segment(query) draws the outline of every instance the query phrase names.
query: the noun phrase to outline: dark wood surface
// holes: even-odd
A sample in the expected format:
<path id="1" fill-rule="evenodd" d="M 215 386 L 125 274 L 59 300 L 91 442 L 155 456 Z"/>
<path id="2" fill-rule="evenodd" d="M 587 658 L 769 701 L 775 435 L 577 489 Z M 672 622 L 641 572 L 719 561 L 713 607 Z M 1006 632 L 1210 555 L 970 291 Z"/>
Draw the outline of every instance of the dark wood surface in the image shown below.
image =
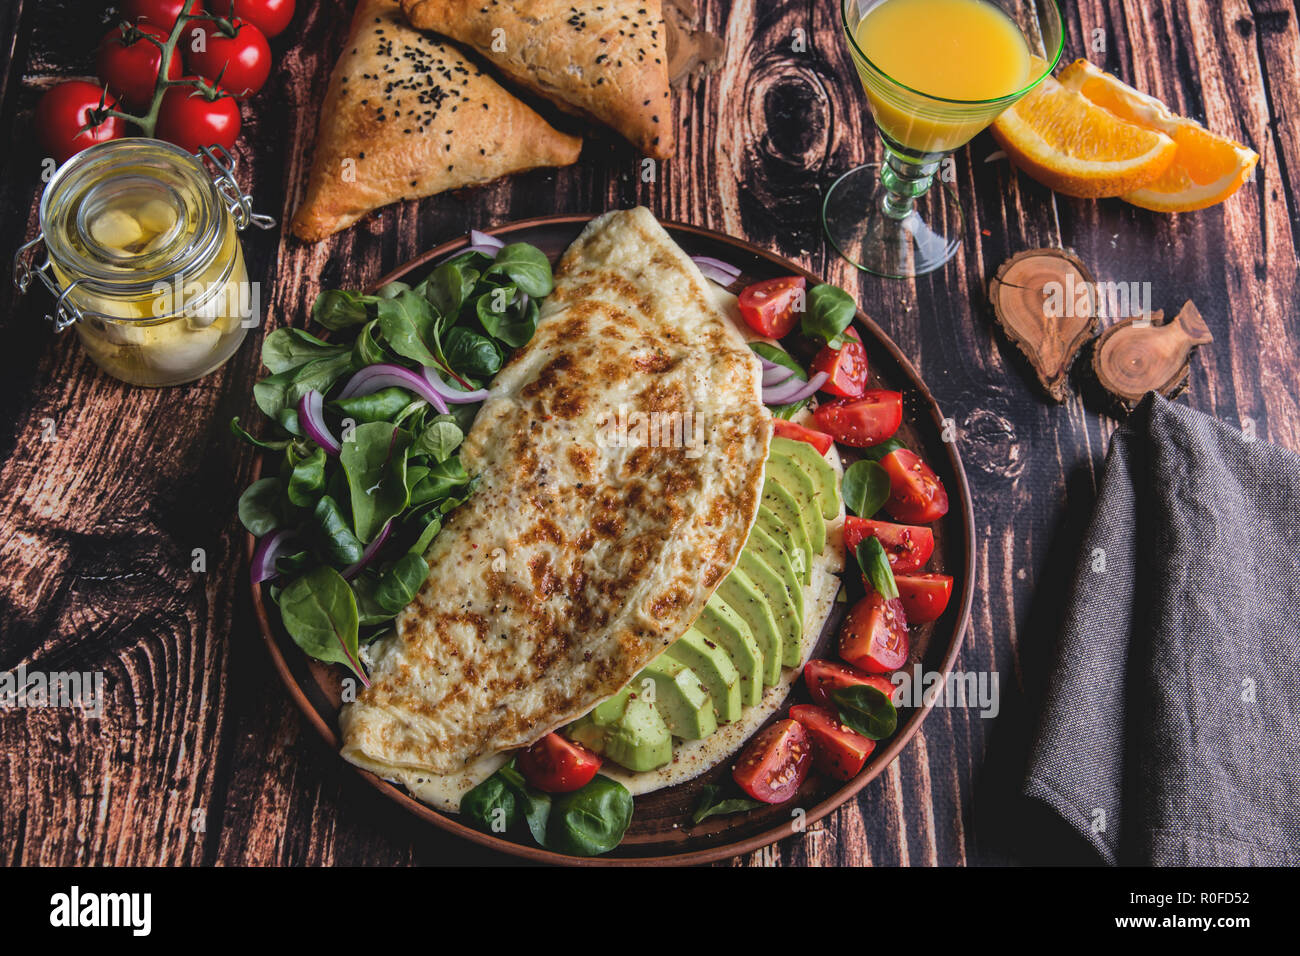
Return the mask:
<path id="1" fill-rule="evenodd" d="M 1066 4 L 1068 59 L 1083 55 L 1261 153 L 1257 178 L 1226 205 L 1200 213 L 1165 217 L 1118 203 L 1064 199 L 1011 171 L 986 133 L 957 155 L 954 184 L 970 227 L 961 254 L 943 271 L 911 283 L 860 276 L 826 249 L 817 219 L 822 192 L 838 173 L 877 154 L 874 133 L 841 39 L 833 0 L 775 3 L 707 1 L 703 22 L 728 38 L 722 69 L 675 96 L 682 142 L 653 185 L 641 182 L 632 150 L 607 138 L 589 138 L 579 165 L 392 208 L 317 248 L 271 233 L 245 237 L 251 272 L 263 282 L 266 328 L 304 322 L 306 308 L 321 285 L 363 285 L 437 242 L 474 226 L 558 212 L 591 212 L 643 202 L 660 216 L 729 232 L 792 258 L 850 290 L 918 366 L 956 427 L 975 499 L 978 567 L 973 618 L 957 668 L 1000 675 L 1001 714 L 991 721 L 968 709 L 937 709 L 898 761 L 848 805 L 803 835 L 737 860 L 737 865 L 953 864 L 1080 859 L 1014 798 L 1032 715 L 1114 421 L 1078 394 L 1062 407 L 1042 401 L 1018 352 L 995 333 L 982 287 L 999 262 L 1024 247 L 1071 246 L 1102 281 L 1151 282 L 1154 307 L 1172 310 L 1194 298 L 1216 339 L 1193 360 L 1189 404 L 1269 440 L 1300 450 L 1300 294 L 1297 285 L 1300 53 L 1294 0 L 1092 0 Z M 0 710 L 0 861 L 15 864 L 307 864 L 504 862 L 397 811 L 316 740 L 276 680 L 252 619 L 234 504 L 254 465 L 251 453 L 228 438 L 229 417 L 249 414 L 259 358 L 252 338 L 222 371 L 193 386 L 157 391 L 129 388 L 95 371 L 70 333 L 56 338 L 41 319 L 47 299 L 18 300 L 0 291 L 0 669 L 103 670 L 107 699 L 100 719 L 63 709 Z M 35 230 L 41 163 L 30 114 L 41 91 L 56 80 L 90 73 L 94 45 L 113 19 L 91 0 L 14 0 L 0 7 L 0 203 L 4 260 Z M 350 3 L 302 3 L 291 31 L 274 43 L 278 66 L 267 89 L 247 108 L 240 177 L 263 210 L 286 220 L 301 193 L 325 78 L 343 39 Z M 206 572 L 192 571 L 193 549 L 205 549 Z"/>

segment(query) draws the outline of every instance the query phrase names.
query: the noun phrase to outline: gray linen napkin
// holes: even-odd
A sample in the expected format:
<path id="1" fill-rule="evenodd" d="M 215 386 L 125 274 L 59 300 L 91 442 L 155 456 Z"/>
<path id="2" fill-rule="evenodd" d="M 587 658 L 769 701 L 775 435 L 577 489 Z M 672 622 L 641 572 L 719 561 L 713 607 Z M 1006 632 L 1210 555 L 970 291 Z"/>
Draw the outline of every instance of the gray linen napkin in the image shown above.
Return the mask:
<path id="1" fill-rule="evenodd" d="M 1111 864 L 1254 865 L 1300 864 L 1300 455 L 1246 436 L 1214 419 L 1151 393 L 1112 439 L 1104 479 L 1075 580 L 1023 792 L 1050 805 Z"/>

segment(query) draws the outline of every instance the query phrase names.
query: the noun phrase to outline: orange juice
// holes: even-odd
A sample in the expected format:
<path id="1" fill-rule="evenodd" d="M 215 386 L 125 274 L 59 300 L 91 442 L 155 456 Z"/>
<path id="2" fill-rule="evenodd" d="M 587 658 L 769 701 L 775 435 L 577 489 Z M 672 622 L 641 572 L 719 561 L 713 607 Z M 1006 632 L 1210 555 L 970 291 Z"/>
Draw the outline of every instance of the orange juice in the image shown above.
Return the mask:
<path id="1" fill-rule="evenodd" d="M 1002 104 L 972 107 L 974 101 L 997 100 L 1019 91 L 1030 79 L 1031 54 L 1020 28 L 1002 9 L 986 0 L 884 0 L 866 13 L 853 32 L 858 46 L 879 72 L 860 64 L 858 68 L 880 129 L 908 150 L 920 153 L 941 153 L 963 145 L 1001 113 Z M 968 105 L 944 104 L 924 97 L 958 101 Z"/>

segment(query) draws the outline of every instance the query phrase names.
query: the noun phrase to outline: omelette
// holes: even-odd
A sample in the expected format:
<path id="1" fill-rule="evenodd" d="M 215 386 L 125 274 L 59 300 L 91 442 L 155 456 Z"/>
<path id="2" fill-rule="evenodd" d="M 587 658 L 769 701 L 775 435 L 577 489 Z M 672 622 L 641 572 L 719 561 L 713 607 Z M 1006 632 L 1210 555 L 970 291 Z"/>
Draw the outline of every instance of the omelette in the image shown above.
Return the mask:
<path id="1" fill-rule="evenodd" d="M 453 512 L 427 555 L 430 575 L 391 633 L 366 649 L 371 684 L 340 712 L 344 756 L 353 763 L 401 783 L 425 801 L 454 810 L 463 793 L 505 761 L 507 752 L 529 745 L 613 696 L 686 631 L 739 558 L 759 509 L 773 421 L 761 398 L 761 367 L 715 290 L 647 210 L 638 208 L 596 218 L 566 252 L 557 268 L 554 291 L 542 306 L 536 334 L 498 374 L 462 448 L 462 462 L 481 481 L 473 497 Z M 612 424 L 627 419 L 630 408 L 659 423 L 673 440 L 630 442 Z"/>

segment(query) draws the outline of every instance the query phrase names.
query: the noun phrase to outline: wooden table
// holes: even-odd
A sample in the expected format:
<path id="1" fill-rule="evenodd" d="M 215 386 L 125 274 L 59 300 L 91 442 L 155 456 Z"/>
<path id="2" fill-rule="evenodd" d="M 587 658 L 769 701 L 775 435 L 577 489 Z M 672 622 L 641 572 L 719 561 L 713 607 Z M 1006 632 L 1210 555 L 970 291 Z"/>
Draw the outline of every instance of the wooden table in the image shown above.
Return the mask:
<path id="1" fill-rule="evenodd" d="M 363 285 L 437 242 L 476 226 L 558 212 L 594 212 L 643 202 L 659 215 L 747 238 L 797 260 L 851 291 L 914 361 L 956 424 L 976 504 L 979 564 L 973 617 L 957 667 L 1000 674 L 1001 715 L 989 721 L 966 709 L 936 710 L 903 756 L 851 803 L 806 834 L 734 862 L 744 865 L 977 863 L 1075 858 L 1078 849 L 1040 838 L 1041 822 L 1013 801 L 1032 713 L 1114 421 L 1077 397 L 1060 407 L 1042 401 L 1018 353 L 994 331 L 983 290 L 989 274 L 1014 251 L 1037 246 L 1072 246 L 1102 280 L 1151 283 L 1157 309 L 1195 299 L 1217 339 L 1193 361 L 1190 404 L 1270 440 L 1300 450 L 1300 294 L 1297 289 L 1300 45 L 1292 0 L 1091 0 L 1067 4 L 1067 58 L 1083 56 L 1254 148 L 1262 155 L 1257 178 L 1226 205 L 1196 215 L 1157 216 L 1116 201 L 1071 201 L 1014 173 L 985 133 L 957 156 L 955 181 L 970 231 L 961 253 L 944 271 L 911 283 L 859 274 L 826 249 L 817 217 L 826 185 L 879 148 L 839 32 L 837 3 L 704 2 L 704 25 L 728 38 L 722 69 L 676 96 L 681 147 L 653 185 L 640 181 L 637 156 L 611 139 L 589 138 L 579 165 L 392 208 L 318 247 L 272 233 L 245 236 L 252 275 L 262 280 L 267 327 L 301 323 L 319 287 Z M 254 460 L 226 431 L 231 415 L 249 416 L 260 361 L 253 337 L 222 371 L 193 386 L 163 390 L 130 389 L 96 371 L 70 333 L 56 338 L 40 317 L 49 305 L 41 292 L 17 303 L 7 285 L 0 298 L 5 333 L 0 397 L 0 669 L 103 670 L 108 698 L 99 720 L 59 708 L 0 711 L 0 861 L 27 864 L 309 864 L 495 862 L 502 860 L 402 815 L 314 738 L 275 679 L 251 613 L 235 503 Z M 90 72 L 94 45 L 114 19 L 83 0 L 14 0 L 0 9 L 0 120 L 5 138 L 0 177 L 4 261 L 35 229 L 42 159 L 30 118 L 37 96 L 54 81 Z M 278 63 L 268 88 L 249 107 L 237 158 L 260 209 L 287 221 L 302 191 L 323 85 L 346 30 L 349 2 L 302 2 L 293 27 L 274 44 Z M 207 570 L 192 570 L 200 548 Z"/>

